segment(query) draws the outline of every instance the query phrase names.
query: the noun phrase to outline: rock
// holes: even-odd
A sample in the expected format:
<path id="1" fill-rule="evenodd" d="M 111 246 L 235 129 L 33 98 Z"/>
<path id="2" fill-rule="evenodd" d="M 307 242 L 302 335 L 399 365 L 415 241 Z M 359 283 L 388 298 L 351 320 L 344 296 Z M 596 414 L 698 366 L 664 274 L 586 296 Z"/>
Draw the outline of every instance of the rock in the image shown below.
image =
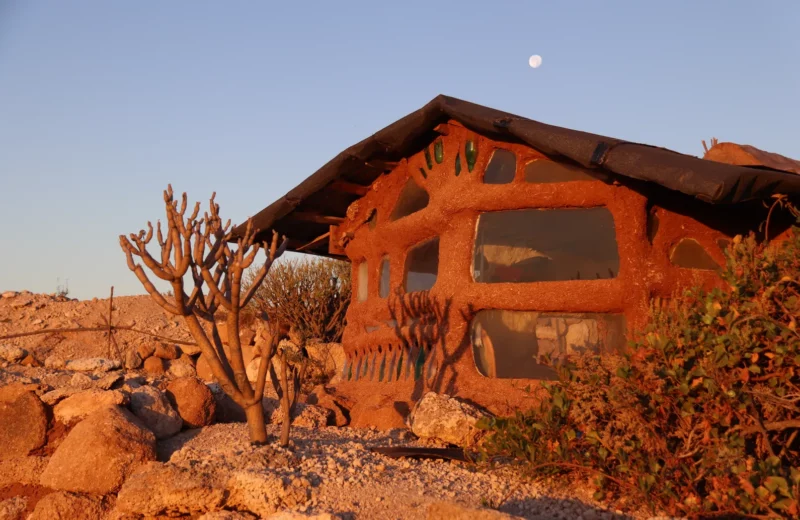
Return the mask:
<path id="1" fill-rule="evenodd" d="M 197 355 L 201 353 L 201 347 L 195 344 L 193 345 L 180 344 L 180 349 L 182 353 L 189 356 L 193 356 Z"/>
<path id="2" fill-rule="evenodd" d="M 136 347 L 136 351 L 143 361 L 149 357 L 153 356 L 156 349 L 156 343 L 143 343 Z"/>
<path id="3" fill-rule="evenodd" d="M 5 291 L 0 295 L 3 299 L 7 299 L 16 297 L 19 294 L 15 291 Z"/>
<path id="4" fill-rule="evenodd" d="M 480 432 L 474 426 L 477 421 L 488 415 L 477 408 L 458 399 L 445 395 L 428 392 L 415 405 L 409 417 L 409 426 L 414 434 L 422 438 L 434 438 L 460 446 L 468 446 L 476 440 Z"/>
<path id="5" fill-rule="evenodd" d="M 281 509 L 292 508 L 303 505 L 310 499 L 311 485 L 307 479 L 297 478 L 287 485 L 281 476 L 267 473 L 254 473 L 243 471 L 233 472 L 225 485 L 229 494 L 226 503 L 227 507 L 251 512 L 262 517 L 276 512 Z"/>
<path id="6" fill-rule="evenodd" d="M 248 380 L 252 383 L 257 381 L 257 376 L 261 361 L 261 357 L 254 357 L 246 366 L 246 372 Z M 267 380 L 269 380 L 269 374 L 267 371 Z"/>
<path id="7" fill-rule="evenodd" d="M 46 438 L 48 422 L 46 410 L 39 398 L 31 392 L 25 392 L 12 401 L 0 402 L 0 459 L 23 457 L 28 455 L 31 451 L 42 447 L 46 442 Z"/>
<path id="8" fill-rule="evenodd" d="M 522 517 L 513 516 L 496 510 L 481 508 L 479 509 L 466 507 L 462 505 L 450 502 L 434 502 L 428 506 L 426 520 L 522 520 Z"/>
<path id="9" fill-rule="evenodd" d="M 134 350 L 130 350 L 126 355 L 125 364 L 125 368 L 132 370 L 138 369 L 142 366 L 143 362 L 141 357 L 138 352 Z"/>
<path id="10" fill-rule="evenodd" d="M 10 363 L 15 363 L 20 361 L 25 358 L 28 354 L 28 352 L 22 348 L 5 345 L 0 345 L 0 360 L 6 361 Z"/>
<path id="11" fill-rule="evenodd" d="M 0 520 L 22 520 L 28 503 L 28 498 L 24 496 L 15 496 L 0 502 Z"/>
<path id="12" fill-rule="evenodd" d="M 182 361 L 179 359 L 177 360 L 169 361 L 167 364 L 168 367 L 167 372 L 168 375 L 175 378 L 190 377 L 194 377 L 196 374 L 196 370 L 192 365 Z"/>
<path id="13" fill-rule="evenodd" d="M 184 424 L 188 428 L 198 428 L 212 424 L 216 413 L 216 401 L 211 391 L 205 384 L 195 377 L 184 377 L 175 379 L 168 384 L 166 390 L 166 395 L 172 405 L 176 409 Z"/>
<path id="14" fill-rule="evenodd" d="M 53 369 L 63 369 L 65 366 L 65 362 L 61 359 L 54 356 L 49 356 L 51 357 L 46 358 L 44 364 L 46 368 Z"/>
<path id="15" fill-rule="evenodd" d="M 374 427 L 380 430 L 399 429 L 403 429 L 407 428 L 405 421 L 408 409 L 408 404 L 403 401 L 397 401 L 390 395 L 376 394 L 356 402 L 350 410 L 350 427 L 357 428 L 363 428 Z"/>
<path id="16" fill-rule="evenodd" d="M 116 507 L 120 512 L 148 516 L 165 515 L 176 516 L 180 514 L 197 514 L 221 508 L 225 501 L 226 491 L 214 476 L 199 469 L 180 467 L 172 464 L 150 463 L 143 467 L 129 478 L 119 491 Z"/>
<path id="17" fill-rule="evenodd" d="M 28 299 L 26 300 L 21 300 L 13 301 L 10 305 L 12 308 L 17 309 L 28 306 L 32 304 L 32 300 Z"/>
<path id="18" fill-rule="evenodd" d="M 321 428 L 326 426 L 329 421 L 333 421 L 333 413 L 328 409 L 318 406 L 309 404 L 297 403 L 295 409 L 295 414 L 291 424 L 295 426 L 310 428 Z M 271 404 L 265 406 L 268 412 L 271 408 L 270 421 L 271 424 L 282 424 L 284 414 L 277 399 L 264 399 Z"/>
<path id="19" fill-rule="evenodd" d="M 255 331 L 249 328 L 243 328 L 240 332 L 240 344 L 243 346 L 250 346 L 254 344 L 255 335 Z"/>
<path id="20" fill-rule="evenodd" d="M 129 401 L 129 397 L 122 392 L 117 390 L 87 390 L 75 394 L 66 398 L 55 406 L 53 412 L 57 420 L 65 424 L 69 425 L 81 420 L 93 413 L 104 408 L 127 405 Z"/>
<path id="21" fill-rule="evenodd" d="M 306 349 L 310 359 L 318 364 L 326 374 L 340 375 L 343 371 L 346 360 L 346 356 L 342 344 L 338 343 L 308 343 Z"/>
<path id="22" fill-rule="evenodd" d="M 26 393 L 31 392 L 38 394 L 43 390 L 41 384 L 16 382 L 0 387 L 0 403 L 5 402 L 9 403 L 15 401 L 17 398 Z"/>
<path id="23" fill-rule="evenodd" d="M 308 515 L 301 513 L 285 511 L 282 511 L 262 518 L 268 520 L 336 520 L 340 517 L 327 513 L 322 513 L 314 515 Z"/>
<path id="24" fill-rule="evenodd" d="M 153 375 L 163 375 L 166 371 L 166 363 L 164 359 L 153 356 L 144 359 L 143 369 L 146 373 Z"/>
<path id="25" fill-rule="evenodd" d="M 83 358 L 81 359 L 67 360 L 65 364 L 65 369 L 74 371 L 89 372 L 101 371 L 104 372 L 121 368 L 121 363 L 116 360 L 112 360 L 104 358 Z"/>
<path id="26" fill-rule="evenodd" d="M 199 378 L 204 381 L 210 382 L 215 381 L 213 374 L 204 354 L 202 354 L 197 358 L 196 369 L 196 373 Z"/>
<path id="27" fill-rule="evenodd" d="M 47 465 L 49 460 L 47 457 L 34 456 L 10 458 L 5 459 L 0 455 L 0 488 L 15 484 L 24 485 L 39 485 L 40 477 Z"/>
<path id="28" fill-rule="evenodd" d="M 69 386 L 75 388 L 85 390 L 93 387 L 94 382 L 93 379 L 87 375 L 82 373 L 75 373 L 70 380 Z"/>
<path id="29" fill-rule="evenodd" d="M 180 351 L 177 346 L 173 344 L 164 343 L 160 343 L 156 345 L 153 356 L 163 359 L 168 360 L 172 360 L 177 359 L 180 354 Z"/>
<path id="30" fill-rule="evenodd" d="M 333 414 L 332 419 L 328 424 L 339 427 L 346 426 L 350 421 L 350 414 L 349 409 L 352 405 L 342 398 L 338 398 L 322 385 L 317 385 L 312 391 L 306 399 L 306 403 L 323 407 L 328 410 Z"/>
<path id="31" fill-rule="evenodd" d="M 120 381 L 123 379 L 123 375 L 119 373 L 114 373 L 112 374 L 108 374 L 97 380 L 94 384 L 96 388 L 104 390 L 109 390 Z"/>
<path id="32" fill-rule="evenodd" d="M 31 367 L 41 367 L 42 364 L 33 354 L 29 353 L 18 363 L 21 365 Z"/>
<path id="33" fill-rule="evenodd" d="M 235 511 L 220 510 L 220 511 L 209 512 L 197 518 L 197 520 L 256 520 L 258 518 L 248 513 L 244 513 Z"/>
<path id="34" fill-rule="evenodd" d="M 63 399 L 82 392 L 83 390 L 79 388 L 69 387 L 62 387 L 45 393 L 41 396 L 41 400 L 46 404 L 50 406 L 54 406 Z"/>
<path id="35" fill-rule="evenodd" d="M 157 439 L 162 439 L 170 437 L 180 431 L 183 423 L 182 418 L 172 406 L 166 396 L 154 387 L 145 385 L 133 391 L 130 395 L 130 408 L 148 429 L 152 431 Z"/>
<path id="36" fill-rule="evenodd" d="M 119 408 L 106 408 L 89 416 L 74 427 L 55 451 L 41 477 L 40 484 L 54 489 L 79 492 L 105 494 L 115 492 L 132 472 L 144 462 L 155 460 L 156 454 L 156 445 L 155 436 L 147 429 L 127 410 Z"/>
<path id="37" fill-rule="evenodd" d="M 60 491 L 45 495 L 37 504 L 33 512 L 26 520 L 64 520 L 82 518 L 100 519 L 104 517 L 108 505 L 103 497 L 78 494 Z"/>

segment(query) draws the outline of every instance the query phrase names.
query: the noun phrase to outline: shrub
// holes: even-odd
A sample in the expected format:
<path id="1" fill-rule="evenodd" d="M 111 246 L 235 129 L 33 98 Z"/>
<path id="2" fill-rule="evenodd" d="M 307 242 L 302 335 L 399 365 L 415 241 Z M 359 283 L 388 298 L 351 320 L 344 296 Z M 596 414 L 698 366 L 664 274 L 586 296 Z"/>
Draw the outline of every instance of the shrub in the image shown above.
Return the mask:
<path id="1" fill-rule="evenodd" d="M 753 237 L 736 237 L 726 253 L 727 261 L 720 274 L 727 286 L 726 290 L 691 290 L 663 305 L 653 303 L 650 324 L 623 355 L 590 356 L 569 360 L 559 367 L 560 381 L 541 385 L 544 396 L 538 408 L 482 423 L 490 432 L 483 447 L 487 456 L 504 455 L 522 462 L 528 474 L 539 476 L 583 473 L 596 488 L 595 498 L 636 505 L 648 504 L 653 511 L 692 516 L 747 515 L 766 517 L 799 516 L 800 485 L 800 407 L 800 336 L 796 327 L 800 302 L 800 234 L 797 227 L 787 241 L 764 247 Z"/>
<path id="2" fill-rule="evenodd" d="M 346 312 L 351 298 L 350 267 L 349 263 L 327 259 L 304 259 L 287 260 L 275 264 L 269 271 L 265 280 L 254 296 L 253 303 L 261 311 L 266 313 L 269 319 L 288 324 L 292 327 L 292 336 L 302 344 L 312 339 L 324 342 L 340 342 L 343 334 Z"/>

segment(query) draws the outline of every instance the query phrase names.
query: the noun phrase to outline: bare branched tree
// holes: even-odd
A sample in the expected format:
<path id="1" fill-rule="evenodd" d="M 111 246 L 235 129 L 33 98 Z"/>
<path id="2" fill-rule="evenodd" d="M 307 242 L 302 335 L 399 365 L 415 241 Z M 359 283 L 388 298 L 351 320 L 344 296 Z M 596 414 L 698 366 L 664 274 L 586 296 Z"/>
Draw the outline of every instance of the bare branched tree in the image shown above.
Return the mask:
<path id="1" fill-rule="evenodd" d="M 120 244 L 127 257 L 128 265 L 153 299 L 169 313 L 183 317 L 189 330 L 208 362 L 214 376 L 222 388 L 246 413 L 251 442 L 261 444 L 267 441 L 264 413 L 262 402 L 267 373 L 280 341 L 285 336 L 284 327 L 273 325 L 268 351 L 263 353 L 255 386 L 248 381 L 239 337 L 240 311 L 247 306 L 275 260 L 285 251 L 288 241 L 273 232 L 271 242 L 256 243 L 252 222 L 248 220 L 244 235 L 237 238 L 233 248 L 234 233 L 229 220 L 223 224 L 213 193 L 209 203 L 209 211 L 199 219 L 200 203 L 196 204 L 191 214 L 187 216 L 187 196 L 184 192 L 179 206 L 170 185 L 164 192 L 167 222 L 166 236 L 162 233 L 161 222 L 157 223 L 156 235 L 161 251 L 160 261 L 152 256 L 146 248 L 154 236 L 153 225 L 148 221 L 147 231 L 120 237 Z M 242 291 L 242 276 L 263 248 L 267 259 L 253 277 L 248 290 Z M 213 315 L 220 307 L 226 311 L 229 353 L 225 353 Z M 156 289 L 141 265 L 134 260 L 135 255 L 155 276 L 171 285 L 171 295 L 166 297 Z M 210 324 L 211 337 L 202 325 L 201 320 Z M 187 294 L 186 281 L 190 278 L 193 283 L 191 291 Z M 278 387 L 274 377 L 271 382 Z"/>

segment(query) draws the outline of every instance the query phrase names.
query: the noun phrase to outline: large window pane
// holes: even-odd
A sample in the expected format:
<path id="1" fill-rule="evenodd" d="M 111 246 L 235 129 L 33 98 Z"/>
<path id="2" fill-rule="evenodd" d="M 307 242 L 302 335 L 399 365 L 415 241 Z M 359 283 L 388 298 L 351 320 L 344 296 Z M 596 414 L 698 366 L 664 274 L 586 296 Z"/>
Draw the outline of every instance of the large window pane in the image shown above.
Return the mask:
<path id="1" fill-rule="evenodd" d="M 368 297 L 368 265 L 366 261 L 362 261 L 358 266 L 357 285 L 357 293 L 358 301 L 365 301 Z"/>
<path id="2" fill-rule="evenodd" d="M 552 183 L 576 181 L 592 181 L 598 180 L 580 168 L 576 166 L 560 163 L 545 159 L 538 159 L 526 164 L 524 171 L 524 181 L 531 183 Z"/>
<path id="3" fill-rule="evenodd" d="M 436 281 L 438 273 L 439 245 L 439 238 L 437 237 L 414 247 L 408 252 L 405 264 L 405 288 L 406 292 L 412 292 L 428 290 L 433 287 Z"/>
<path id="4" fill-rule="evenodd" d="M 553 368 L 542 363 L 544 356 L 548 356 L 555 362 L 567 355 L 622 349 L 625 344 L 625 322 L 624 315 L 584 313 L 546 313 L 499 310 L 483 310 L 476 314 L 471 323 L 471 338 L 474 360 L 478 371 L 484 376 L 498 378 L 517 378 L 550 379 L 556 376 Z"/>
<path id="5" fill-rule="evenodd" d="M 381 264 L 381 272 L 379 288 L 379 295 L 381 298 L 385 298 L 389 296 L 390 288 L 390 264 L 389 257 L 383 257 Z"/>
<path id="6" fill-rule="evenodd" d="M 613 217 L 606 207 L 582 209 L 526 210 L 483 213 L 479 219 L 474 252 L 473 273 L 475 281 L 485 283 L 515 283 L 545 281 L 606 279 L 616 277 L 619 269 L 619 262 Z"/>
<path id="7" fill-rule="evenodd" d="M 409 179 L 403 188 L 391 215 L 391 220 L 397 220 L 423 209 L 429 204 L 429 196 L 426 190 L 419 186 L 413 179 Z"/>
<path id="8" fill-rule="evenodd" d="M 693 239 L 683 238 L 672 251 L 670 258 L 671 263 L 679 267 L 702 270 L 717 270 L 720 266 L 711 257 L 702 245 Z"/>

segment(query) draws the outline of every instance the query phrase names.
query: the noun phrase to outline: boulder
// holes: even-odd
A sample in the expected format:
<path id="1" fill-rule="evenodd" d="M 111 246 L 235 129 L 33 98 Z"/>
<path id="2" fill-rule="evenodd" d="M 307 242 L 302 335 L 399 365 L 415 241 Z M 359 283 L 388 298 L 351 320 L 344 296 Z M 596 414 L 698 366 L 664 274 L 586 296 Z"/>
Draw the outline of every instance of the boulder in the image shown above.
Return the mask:
<path id="1" fill-rule="evenodd" d="M 46 443 L 46 439 L 48 422 L 46 410 L 40 399 L 31 392 L 25 392 L 12 401 L 0 402 L 0 459 L 22 457 L 27 456 L 31 451 L 42 447 Z"/>
<path id="2" fill-rule="evenodd" d="M 111 373 L 113 374 L 108 374 L 95 381 L 94 386 L 99 389 L 105 390 L 109 390 L 124 378 L 121 373 Z"/>
<path id="3" fill-rule="evenodd" d="M 21 365 L 31 367 L 41 367 L 42 364 L 33 354 L 29 353 L 18 363 Z"/>
<path id="4" fill-rule="evenodd" d="M 41 400 L 46 404 L 50 406 L 54 406 L 64 399 L 71 396 L 82 392 L 83 390 L 79 388 L 69 387 L 62 387 L 45 393 L 41 396 Z"/>
<path id="5" fill-rule="evenodd" d="M 172 360 L 177 359 L 180 354 L 180 351 L 176 345 L 167 343 L 158 343 L 155 348 L 153 356 L 166 360 Z"/>
<path id="6" fill-rule="evenodd" d="M 120 408 L 106 408 L 89 416 L 74 427 L 53 454 L 40 479 L 40 485 L 60 490 L 89 493 L 105 494 L 114 492 L 119 489 L 128 476 L 144 462 L 156 460 L 156 437 L 146 428 L 127 410 Z"/>
<path id="7" fill-rule="evenodd" d="M 390 395 L 376 394 L 357 401 L 350 410 L 350 427 L 357 428 L 363 428 L 374 427 L 380 430 L 399 429 L 406 429 L 405 419 L 408 412 L 408 404 L 404 401 L 397 401 Z"/>
<path id="8" fill-rule="evenodd" d="M 166 363 L 164 359 L 152 356 L 145 359 L 143 364 L 143 368 L 146 373 L 153 375 L 161 375 L 165 374 L 166 370 Z"/>
<path id="9" fill-rule="evenodd" d="M 328 423 L 333 421 L 333 412 L 325 408 L 311 404 L 297 403 L 295 409 L 295 413 L 291 425 L 296 426 L 310 428 L 321 428 L 327 426 Z M 265 409 L 269 414 L 271 424 L 282 424 L 284 416 L 283 410 L 281 409 L 279 399 L 274 399 L 264 398 Z"/>
<path id="10" fill-rule="evenodd" d="M 24 359 L 28 355 L 27 351 L 21 348 L 8 345 L 0 345 L 0 360 L 9 362 L 10 363 L 16 363 Z"/>
<path id="11" fill-rule="evenodd" d="M 93 389 L 80 392 L 70 396 L 58 403 L 53 410 L 54 415 L 57 420 L 67 425 L 72 424 L 81 420 L 95 412 L 105 408 L 128 405 L 129 401 L 128 396 L 122 392 L 117 390 L 110 390 L 106 391 Z"/>
<path id="12" fill-rule="evenodd" d="M 309 514 L 287 511 L 281 511 L 265 517 L 261 517 L 267 520 L 337 520 L 341 517 L 329 513 Z"/>
<path id="13" fill-rule="evenodd" d="M 196 368 L 198 377 L 205 381 L 216 381 L 206 358 L 205 354 L 201 354 L 197 361 Z M 242 355 L 245 368 L 249 365 L 255 356 L 252 346 L 246 345 L 241 345 Z M 229 347 L 227 344 L 223 344 L 223 350 L 226 356 L 229 360 L 230 352 Z"/>
<path id="14" fill-rule="evenodd" d="M 47 465 L 49 460 L 47 457 L 34 456 L 10 458 L 5 459 L 0 455 L 0 488 L 16 484 L 21 485 L 39 485 L 40 477 Z"/>
<path id="15" fill-rule="evenodd" d="M 329 421 L 329 425 L 340 427 L 345 426 L 350 423 L 350 414 L 349 409 L 352 407 L 352 403 L 342 397 L 335 396 L 332 391 L 327 388 L 323 385 L 317 385 L 306 398 L 306 403 L 323 407 L 327 409 L 333 414 L 332 419 Z"/>
<path id="16" fill-rule="evenodd" d="M 83 358 L 81 359 L 67 360 L 64 366 L 66 370 L 85 372 L 93 372 L 98 371 L 105 372 L 120 369 L 121 365 L 120 361 L 103 358 Z"/>
<path id="17" fill-rule="evenodd" d="M 32 392 L 38 394 L 43 392 L 43 385 L 34 383 L 28 383 L 16 382 L 4 386 L 0 386 L 0 402 L 12 402 L 25 393 Z"/>
<path id="18" fill-rule="evenodd" d="M 4 291 L 0 296 L 1 298 L 6 299 L 13 298 L 17 296 L 19 292 L 13 291 Z"/>
<path id="19" fill-rule="evenodd" d="M 45 368 L 54 369 L 63 369 L 65 366 L 65 361 L 59 358 L 54 356 L 46 357 L 44 364 Z"/>
<path id="20" fill-rule="evenodd" d="M 213 474 L 194 468 L 185 468 L 171 464 L 151 463 L 144 466 L 127 480 L 120 490 L 117 499 L 116 507 L 119 512 L 147 516 L 168 515 L 172 516 L 183 515 L 194 515 L 221 508 L 225 502 L 226 491 Z"/>
<path id="21" fill-rule="evenodd" d="M 475 423 L 480 419 L 488 415 L 475 407 L 456 398 L 432 392 L 428 392 L 416 403 L 409 416 L 409 426 L 414 434 L 422 438 L 435 438 L 459 446 L 466 446 L 472 444 L 481 432 L 475 428 Z"/>
<path id="22" fill-rule="evenodd" d="M 181 352 L 185 355 L 193 356 L 201 353 L 201 347 L 196 344 L 189 345 L 183 344 L 180 346 Z"/>
<path id="23" fill-rule="evenodd" d="M 249 328 L 244 328 L 240 330 L 240 344 L 244 346 L 250 346 L 254 344 L 255 335 L 255 331 Z"/>
<path id="24" fill-rule="evenodd" d="M 64 520 L 82 518 L 100 519 L 105 516 L 108 505 L 103 497 L 73 493 L 61 491 L 57 491 L 46 495 L 38 501 L 34 510 L 27 520 Z"/>
<path id="25" fill-rule="evenodd" d="M 234 509 L 248 511 L 263 517 L 287 508 L 293 508 L 304 505 L 310 499 L 311 487 L 310 482 L 303 478 L 295 478 L 287 485 L 280 475 L 265 473 L 254 473 L 243 471 L 233 473 L 228 479 L 225 486 L 228 492 L 226 507 Z"/>
<path id="26" fill-rule="evenodd" d="M 346 361 L 346 356 L 342 344 L 338 343 L 310 343 L 306 345 L 306 350 L 310 359 L 320 366 L 325 374 L 341 375 Z"/>
<path id="27" fill-rule="evenodd" d="M 134 390 L 130 395 L 130 408 L 148 429 L 152 431 L 157 439 L 162 439 L 170 437 L 180 431 L 183 423 L 182 418 L 172 406 L 166 396 L 157 389 L 147 384 Z"/>
<path id="28" fill-rule="evenodd" d="M 451 502 L 434 502 L 428 506 L 426 520 L 522 520 L 522 517 L 510 515 L 496 510 L 483 508 L 472 508 Z"/>
<path id="29" fill-rule="evenodd" d="M 69 385 L 71 387 L 84 390 L 92 388 L 94 381 L 91 377 L 83 373 L 75 373 L 70 380 Z"/>
<path id="30" fill-rule="evenodd" d="M 197 518 L 197 520 L 257 520 L 257 517 L 250 514 L 241 512 L 224 510 L 220 510 L 203 514 L 203 515 Z"/>
<path id="31" fill-rule="evenodd" d="M 8 499 L 0 501 L 0 520 L 21 520 L 25 518 L 24 513 L 27 508 L 28 502 L 28 498 L 24 496 L 15 496 Z"/>
<path id="32" fill-rule="evenodd" d="M 127 351 L 125 362 L 125 368 L 132 370 L 139 369 L 143 365 L 143 360 L 137 351 L 133 350 Z"/>
<path id="33" fill-rule="evenodd" d="M 168 369 L 167 370 L 167 375 L 174 378 L 191 377 L 196 376 L 196 370 L 192 365 L 179 359 L 167 362 Z"/>
<path id="34" fill-rule="evenodd" d="M 175 379 L 168 384 L 166 390 L 166 395 L 172 405 L 176 409 L 186 428 L 199 428 L 213 423 L 216 411 L 216 401 L 210 389 L 201 381 L 194 377 L 185 377 Z"/>
<path id="35" fill-rule="evenodd" d="M 153 355 L 156 349 L 156 344 L 149 342 L 141 344 L 136 347 L 136 351 L 141 359 L 144 360 Z"/>

